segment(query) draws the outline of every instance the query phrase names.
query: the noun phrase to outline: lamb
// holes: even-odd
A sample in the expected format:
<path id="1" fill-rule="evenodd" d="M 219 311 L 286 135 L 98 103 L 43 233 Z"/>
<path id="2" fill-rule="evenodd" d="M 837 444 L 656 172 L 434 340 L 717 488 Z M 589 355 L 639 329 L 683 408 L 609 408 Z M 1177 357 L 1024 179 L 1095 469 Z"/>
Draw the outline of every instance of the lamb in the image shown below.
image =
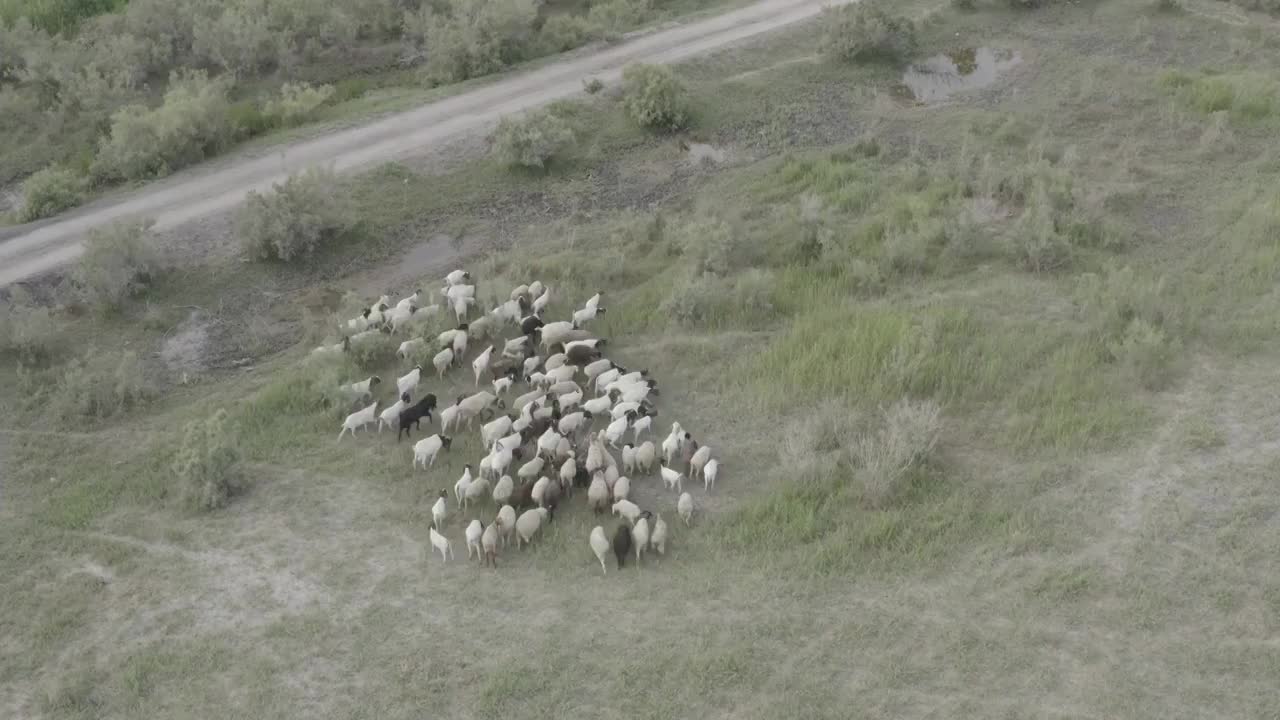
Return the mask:
<path id="1" fill-rule="evenodd" d="M 514 378 L 509 376 L 505 376 L 494 380 L 492 386 L 495 394 L 500 396 L 505 394 L 510 389 L 514 382 Z"/>
<path id="2" fill-rule="evenodd" d="M 378 417 L 378 432 L 381 433 L 385 426 L 391 427 L 394 421 L 398 421 L 401 411 L 407 407 L 410 401 L 410 397 L 409 393 L 403 393 L 398 401 L 381 412 Z"/>
<path id="3" fill-rule="evenodd" d="M 415 404 L 401 411 L 399 417 L 397 443 L 402 433 L 407 436 L 410 426 L 420 430 L 421 418 L 426 417 L 430 423 L 432 413 L 438 403 L 435 394 L 427 394 Z"/>
<path id="4" fill-rule="evenodd" d="M 469 272 L 461 269 L 457 269 L 452 271 L 445 276 L 445 283 L 449 286 L 459 285 L 470 282 L 471 276 Z"/>
<path id="5" fill-rule="evenodd" d="M 401 343 L 397 351 L 397 356 L 403 359 L 407 359 L 410 355 L 415 354 L 425 347 L 425 339 L 421 338 L 415 338 Z"/>
<path id="6" fill-rule="evenodd" d="M 488 367 L 493 349 L 493 345 L 489 345 L 484 351 L 473 360 L 472 365 L 475 377 L 475 386 L 478 387 L 481 376 Z"/>
<path id="7" fill-rule="evenodd" d="M 631 501 L 627 500 L 620 500 L 613 503 L 612 507 L 612 511 L 615 516 L 620 514 L 633 524 L 641 516 L 641 509 Z"/>
<path id="8" fill-rule="evenodd" d="M 669 467 L 664 463 L 660 465 L 660 472 L 665 488 L 672 489 L 682 492 L 683 488 L 684 475 Z"/>
<path id="9" fill-rule="evenodd" d="M 310 357 L 321 357 L 339 354 L 350 351 L 351 347 L 350 337 L 344 337 L 342 342 L 332 345 L 324 345 L 314 348 L 309 354 Z"/>
<path id="10" fill-rule="evenodd" d="M 447 558 L 453 558 L 453 553 L 451 543 L 446 537 L 441 534 L 433 527 L 429 529 L 430 541 L 433 547 L 441 553 L 442 558 L 442 562 L 447 562 Z"/>
<path id="11" fill-rule="evenodd" d="M 353 400 L 359 401 L 371 398 L 373 389 L 381 382 L 380 377 L 375 375 L 361 381 L 345 385 L 339 389 L 351 396 Z"/>
<path id="12" fill-rule="evenodd" d="M 515 530 L 516 520 L 516 515 L 515 510 L 510 504 L 506 504 L 498 512 L 495 519 L 494 524 L 498 526 L 504 546 L 508 544 L 511 537 Z"/>
<path id="13" fill-rule="evenodd" d="M 679 449 L 679 443 L 676 437 L 669 434 L 662 444 L 662 458 L 664 464 L 671 464 L 671 463 Z"/>
<path id="14" fill-rule="evenodd" d="M 636 468 L 635 456 L 636 452 L 632 444 L 628 443 L 622 447 L 622 456 L 624 472 L 633 473 Z"/>
<path id="15" fill-rule="evenodd" d="M 442 379 L 445 372 L 453 363 L 454 357 L 454 351 L 450 348 L 445 348 L 436 354 L 433 358 L 432 363 L 438 373 L 438 379 Z"/>
<path id="16" fill-rule="evenodd" d="M 665 555 L 665 543 L 667 535 L 667 526 L 660 513 L 655 516 L 650 538 L 650 546 L 657 551 L 659 555 Z"/>
<path id="17" fill-rule="evenodd" d="M 465 530 L 465 538 L 468 556 L 468 560 L 472 558 L 473 549 L 478 559 L 483 560 L 483 550 L 481 546 L 481 539 L 484 533 L 484 525 L 477 519 L 473 519 Z"/>
<path id="18" fill-rule="evenodd" d="M 647 441 L 636 448 L 634 460 L 636 469 L 646 475 L 651 474 L 655 456 L 655 446 L 651 441 Z"/>
<path id="19" fill-rule="evenodd" d="M 589 538 L 589 545 L 593 553 L 600 563 L 602 568 L 602 573 L 607 575 L 605 558 L 610 548 L 610 544 L 606 536 L 602 526 L 595 526 L 591 532 Z"/>
<path id="20" fill-rule="evenodd" d="M 637 566 L 639 566 L 642 554 L 649 544 L 649 529 L 648 518 L 652 514 L 646 511 L 642 515 L 635 523 L 632 530 L 633 544 L 635 550 Z"/>
<path id="21" fill-rule="evenodd" d="M 546 288 L 543 292 L 534 299 L 532 305 L 533 312 L 540 315 L 544 312 L 551 299 L 551 293 L 550 288 Z"/>
<path id="22" fill-rule="evenodd" d="M 343 423 L 337 440 L 340 441 L 342 436 L 349 430 L 353 436 L 358 429 L 376 421 L 376 410 L 379 403 L 375 400 L 372 404 L 347 416 Z"/>
<path id="23" fill-rule="evenodd" d="M 617 479 L 614 484 L 612 490 L 612 495 L 615 502 L 628 499 L 630 486 L 629 478 L 622 476 Z"/>
<path id="24" fill-rule="evenodd" d="M 679 514 L 685 522 L 687 526 L 690 525 L 690 521 L 694 508 L 692 495 L 687 492 L 683 492 L 679 497 L 677 505 L 677 509 Z"/>
<path id="25" fill-rule="evenodd" d="M 602 473 L 596 473 L 590 485 L 587 495 L 588 503 L 592 508 L 594 513 L 598 514 L 604 511 L 609 502 L 610 492 Z"/>
<path id="26" fill-rule="evenodd" d="M 575 311 L 572 317 L 572 321 L 575 328 L 580 328 L 584 326 L 589 322 L 596 319 L 597 315 L 606 313 L 606 308 L 597 306 L 598 307 L 588 307 Z"/>
<path id="27" fill-rule="evenodd" d="M 550 516 L 549 511 L 545 508 L 540 507 L 524 511 L 516 521 L 516 529 L 518 537 L 518 546 L 522 547 L 526 544 L 531 544 L 533 538 L 539 531 L 544 521 L 548 520 Z"/>
<path id="28" fill-rule="evenodd" d="M 413 294 L 398 301 L 395 307 L 396 309 L 410 307 L 417 308 L 419 305 L 421 297 L 421 290 L 416 288 Z"/>
<path id="29" fill-rule="evenodd" d="M 414 458 L 413 465 L 415 469 L 420 462 L 425 469 L 433 465 L 437 455 L 441 449 L 450 449 L 452 438 L 436 434 L 418 441 L 413 447 Z"/>
<path id="30" fill-rule="evenodd" d="M 441 527 L 447 516 L 447 491 L 441 490 L 438 498 L 431 509 L 433 526 L 437 528 Z"/>
<path id="31" fill-rule="evenodd" d="M 464 509 L 473 503 L 478 501 L 485 495 L 489 493 L 490 483 L 488 478 L 483 476 L 475 479 L 468 485 L 464 492 L 463 501 L 463 507 Z"/>
<path id="32" fill-rule="evenodd" d="M 509 502 L 513 491 L 514 485 L 512 478 L 508 475 L 503 475 L 495 485 L 492 492 L 492 496 L 495 503 L 500 506 Z"/>
<path id="33" fill-rule="evenodd" d="M 598 307 L 603 295 L 603 291 L 598 291 L 584 303 L 584 307 L 591 308 Z"/>
<path id="34" fill-rule="evenodd" d="M 397 389 L 399 394 L 404 394 L 416 389 L 421 377 L 422 366 L 417 365 L 410 371 L 397 379 Z"/>
<path id="35" fill-rule="evenodd" d="M 631 528 L 625 523 L 619 525 L 615 531 L 612 544 L 619 570 L 623 567 L 627 556 L 629 555 L 632 545 L 632 537 Z"/>
<path id="36" fill-rule="evenodd" d="M 702 446 L 695 451 L 688 461 L 688 466 L 690 477 L 695 479 L 701 475 L 704 467 L 710 458 L 711 451 L 709 446 Z"/>
<path id="37" fill-rule="evenodd" d="M 704 481 L 704 491 L 709 491 L 715 484 L 718 473 L 719 463 L 717 459 L 711 458 L 705 465 L 702 472 Z"/>
<path id="38" fill-rule="evenodd" d="M 463 496 L 473 479 L 472 472 L 472 467 L 469 463 L 464 466 L 464 473 L 454 485 L 454 490 L 455 502 L 461 504 Z"/>
<path id="39" fill-rule="evenodd" d="M 633 434 L 633 440 L 638 440 L 641 433 L 650 429 L 651 428 L 652 418 L 651 416 L 645 415 L 634 422 L 631 427 Z"/>
<path id="40" fill-rule="evenodd" d="M 486 567 L 490 565 L 496 569 L 496 560 L 498 544 L 498 529 L 496 523 L 492 523 L 484 529 L 481 539 L 482 561 L 482 566 Z"/>

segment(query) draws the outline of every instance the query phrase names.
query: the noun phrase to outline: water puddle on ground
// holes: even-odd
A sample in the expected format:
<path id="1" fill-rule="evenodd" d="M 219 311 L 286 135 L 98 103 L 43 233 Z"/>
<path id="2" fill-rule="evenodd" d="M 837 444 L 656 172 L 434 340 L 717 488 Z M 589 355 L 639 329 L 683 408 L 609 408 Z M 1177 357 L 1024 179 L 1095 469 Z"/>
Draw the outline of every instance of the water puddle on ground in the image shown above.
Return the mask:
<path id="1" fill-rule="evenodd" d="M 902 84 L 912 98 L 925 104 L 940 102 L 958 92 L 980 88 L 990 85 L 1000 76 L 1022 60 L 1018 53 L 1007 50 L 981 47 L 977 48 L 965 48 L 934 56 L 910 66 L 903 75 Z"/>

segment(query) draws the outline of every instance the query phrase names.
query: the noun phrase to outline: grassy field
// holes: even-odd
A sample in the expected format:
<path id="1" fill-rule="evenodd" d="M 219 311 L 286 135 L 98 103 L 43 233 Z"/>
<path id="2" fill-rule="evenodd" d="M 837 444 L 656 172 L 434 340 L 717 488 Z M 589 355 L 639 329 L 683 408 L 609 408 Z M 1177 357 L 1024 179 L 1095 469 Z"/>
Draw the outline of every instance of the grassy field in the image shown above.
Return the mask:
<path id="1" fill-rule="evenodd" d="M 301 267 L 238 262 L 216 222 L 183 237 L 212 249 L 208 263 L 169 272 L 148 295 L 106 318 L 55 307 L 49 358 L 4 375 L 5 428 L 0 431 L 0 706 L 7 717 L 562 717 L 567 710 L 602 717 L 1266 718 L 1280 706 L 1280 529 L 1272 481 L 1280 451 L 1269 432 L 1280 414 L 1272 367 L 1280 274 L 1279 44 L 1274 21 L 1217 2 L 1188 2 L 1174 10 L 1117 0 L 1018 10 L 903 4 L 921 22 L 920 57 L 946 52 L 961 66 L 987 46 L 1018 59 L 991 84 L 927 105 L 909 98 L 897 65 L 836 65 L 817 58 L 814 25 L 680 66 L 692 96 L 692 129 L 676 138 L 633 130 L 611 93 L 558 109 L 579 132 L 578 147 L 544 174 L 514 173 L 486 158 L 441 176 L 398 164 L 357 179 L 350 194 L 362 223 L 344 242 Z M 576 497 L 534 550 L 504 552 L 496 572 L 432 557 L 427 537 L 431 501 L 482 454 L 475 433 L 464 434 L 431 473 L 409 472 L 410 448 L 386 435 L 333 441 L 339 421 L 320 401 L 333 378 L 405 372 L 387 353 L 330 369 L 303 362 L 350 290 L 364 298 L 428 288 L 460 262 L 480 278 L 482 297 L 538 277 L 555 289 L 557 318 L 603 287 L 609 312 L 596 325 L 623 364 L 650 369 L 662 384 L 657 437 L 677 419 L 724 461 L 720 481 L 685 529 L 656 476 L 638 481 L 639 504 L 661 511 L 674 533 L 666 558 L 602 577 L 585 541 L 595 521 Z M 224 510 L 198 514 L 185 507 L 170 469 L 187 421 L 227 409 L 249 484 Z M 102 420 L 66 412 L 67 362 L 101 351 L 137 353 L 148 397 Z M 937 443 L 895 483 L 882 482 L 894 446 L 927 447 L 928 428 L 894 413 L 902 400 L 942 408 Z M 425 388 L 447 398 L 471 386 L 469 369 Z M 446 529 L 461 557 L 463 520 L 453 516 Z"/>

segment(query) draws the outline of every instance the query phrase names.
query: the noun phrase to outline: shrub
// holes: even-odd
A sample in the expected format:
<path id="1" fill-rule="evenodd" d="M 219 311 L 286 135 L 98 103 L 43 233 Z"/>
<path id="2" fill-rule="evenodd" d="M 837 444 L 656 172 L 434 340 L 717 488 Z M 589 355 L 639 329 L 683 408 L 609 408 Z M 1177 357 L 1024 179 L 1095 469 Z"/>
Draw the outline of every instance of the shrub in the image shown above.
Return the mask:
<path id="1" fill-rule="evenodd" d="M 824 31 L 820 45 L 821 52 L 837 60 L 845 62 L 894 61 L 910 57 L 916 51 L 916 36 L 914 27 L 910 20 L 892 16 L 873 0 L 823 9 Z"/>
<path id="2" fill-rule="evenodd" d="M 145 380 L 141 361 L 135 353 L 127 351 L 118 353 L 100 352 L 90 349 L 83 358 L 75 358 L 66 365 L 52 390 L 49 407 L 55 418 L 67 421 L 88 418 L 104 419 L 112 417 L 145 401 L 152 393 Z"/>
<path id="3" fill-rule="evenodd" d="M 963 11 L 972 11 L 976 9 L 976 0 L 952 0 L 951 4 L 955 9 Z"/>
<path id="4" fill-rule="evenodd" d="M 861 475 L 864 501 L 873 507 L 882 507 L 889 502 L 902 490 L 904 481 L 928 462 L 935 448 L 941 429 L 941 409 L 935 401 L 915 401 L 904 399 L 898 401 L 884 413 L 884 425 L 878 432 L 861 437 L 858 447 L 858 455 L 862 465 Z"/>
<path id="5" fill-rule="evenodd" d="M 266 16 L 248 7 L 249 3 L 228 3 L 218 17 L 196 16 L 192 26 L 192 53 L 198 62 L 242 75 L 251 75 L 277 63 L 285 47 L 280 36 L 272 31 Z"/>
<path id="6" fill-rule="evenodd" d="M 79 204 L 83 197 L 84 179 L 69 169 L 58 167 L 50 167 L 34 173 L 22 184 L 23 205 L 18 218 L 23 222 L 29 222 L 54 215 Z"/>
<path id="7" fill-rule="evenodd" d="M 54 328 L 48 308 L 36 305 L 25 290 L 20 287 L 14 287 L 7 302 L 0 304 L 0 352 L 11 353 L 28 362 L 33 362 L 44 358 L 49 354 Z"/>
<path id="8" fill-rule="evenodd" d="M 266 114 L 282 125 L 295 125 L 308 119 L 314 112 L 334 95 L 334 87 L 330 85 L 312 86 L 306 83 L 286 83 L 282 86 L 280 98 L 268 104 Z"/>
<path id="9" fill-rule="evenodd" d="M 688 118 L 686 90 L 669 67 L 643 64 L 635 64 L 624 69 L 623 76 L 624 95 L 623 101 L 626 111 L 639 125 L 650 128 L 674 130 L 683 127 Z"/>
<path id="10" fill-rule="evenodd" d="M 225 78 L 209 79 L 203 71 L 183 71 L 173 73 L 162 105 L 154 110 L 138 105 L 125 107 L 113 115 L 109 137 L 102 143 L 92 168 L 93 175 L 102 180 L 131 180 L 166 174 L 176 169 L 198 161 L 219 149 L 232 137 L 227 96 L 230 80 Z"/>
<path id="11" fill-rule="evenodd" d="M 237 220 L 237 232 L 246 251 L 259 259 L 276 259 L 287 262 L 299 257 L 310 256 L 318 247 L 349 230 L 353 226 L 346 197 L 340 190 L 337 178 L 331 169 L 313 168 L 289 177 L 285 182 L 274 185 L 271 193 L 250 192 Z"/>
<path id="12" fill-rule="evenodd" d="M 160 270 L 159 254 L 148 232 L 153 221 L 120 221 L 105 228 L 90 230 L 84 252 L 73 272 L 73 280 L 86 303 L 105 310 L 117 309 L 127 299 L 142 294 Z"/>
<path id="13" fill-rule="evenodd" d="M 438 15 L 426 4 L 412 24 L 416 24 L 428 49 L 427 72 L 429 78 L 438 83 L 456 82 L 496 72 L 529 56 L 534 37 L 533 25 L 537 18 L 537 6 L 532 0 L 451 0 L 446 18 Z"/>
<path id="14" fill-rule="evenodd" d="M 276 125 L 276 118 L 270 115 L 261 108 L 258 103 L 252 100 L 243 100 L 228 106 L 228 122 L 231 134 L 238 138 L 247 138 L 262 134 Z"/>
<path id="15" fill-rule="evenodd" d="M 1140 318 L 1134 318 L 1120 337 L 1108 342 L 1107 349 L 1112 359 L 1132 381 L 1148 390 L 1157 391 L 1167 386 L 1172 378 L 1179 353 L 1179 343 L 1168 338 L 1162 329 Z"/>
<path id="16" fill-rule="evenodd" d="M 584 79 L 583 84 L 584 90 L 589 94 L 597 94 L 604 88 L 604 84 L 599 78 L 591 78 L 589 79 Z"/>
<path id="17" fill-rule="evenodd" d="M 511 166 L 544 169 L 549 162 L 564 152 L 575 140 L 574 132 L 564 121 L 548 111 L 533 111 L 521 118 L 515 119 L 508 117 L 502 118 L 492 138 L 493 153 L 503 162 Z"/>
<path id="18" fill-rule="evenodd" d="M 555 53 L 567 51 L 582 46 L 599 35 L 599 30 L 586 19 L 582 17 L 568 14 L 559 14 L 551 17 L 546 21 L 539 32 L 540 42 L 544 52 Z"/>
<path id="19" fill-rule="evenodd" d="M 228 432 L 228 413 L 220 408 L 211 418 L 191 422 L 186 426 L 181 447 L 172 468 L 182 488 L 186 500 L 194 509 L 207 511 L 223 507 L 234 494 L 240 490 L 242 477 L 239 470 L 239 453 L 235 446 L 232 433 Z"/>
<path id="20" fill-rule="evenodd" d="M 592 3 L 586 19 L 590 25 L 599 29 L 605 38 L 611 40 L 619 38 L 623 32 L 640 24 L 652 14 L 652 3 L 648 0 L 607 0 L 606 2 Z"/>

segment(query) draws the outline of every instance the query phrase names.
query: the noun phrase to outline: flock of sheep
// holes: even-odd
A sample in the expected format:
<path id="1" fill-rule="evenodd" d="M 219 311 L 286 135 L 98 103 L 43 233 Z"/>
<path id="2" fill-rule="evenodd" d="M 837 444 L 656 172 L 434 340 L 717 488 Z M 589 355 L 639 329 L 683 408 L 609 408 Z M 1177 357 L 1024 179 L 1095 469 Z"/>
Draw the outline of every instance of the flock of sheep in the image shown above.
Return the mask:
<path id="1" fill-rule="evenodd" d="M 652 434 L 659 388 L 647 371 L 630 371 L 604 356 L 605 339 L 595 337 L 585 327 L 606 310 L 597 292 L 566 321 L 544 322 L 552 291 L 539 282 L 514 288 L 506 301 L 469 323 L 477 294 L 469 271 L 455 270 L 447 275 L 441 292 L 458 325 L 432 338 L 421 337 L 402 342 L 396 354 L 403 359 L 433 350 L 432 365 L 439 379 L 462 364 L 471 341 L 496 339 L 470 361 L 475 383 L 493 388 L 458 397 L 437 413 L 437 395 L 428 392 L 413 402 L 425 369 L 418 364 L 396 380 L 396 402 L 378 412 L 379 402 L 372 397 L 382 381 L 377 375 L 342 387 L 354 402 L 372 402 L 344 418 L 338 439 L 372 425 L 397 428 L 397 441 L 438 418 L 441 430 L 413 444 L 413 467 L 432 468 L 439 453 L 451 449 L 455 433 L 476 427 L 487 454 L 474 467 L 469 463 L 453 487 L 453 504 L 461 511 L 491 498 L 497 511 L 489 524 L 473 518 L 464 529 L 469 560 L 474 554 L 483 565 L 496 567 L 497 553 L 515 537 L 518 548 L 532 542 L 577 489 L 585 489 L 586 502 L 597 515 L 609 509 L 622 519 L 609 538 L 603 526 L 594 526 L 586 542 L 606 573 L 606 558 L 611 549 L 620 569 L 633 552 L 638 565 L 647 550 L 664 554 L 669 530 L 661 514 L 642 508 L 632 500 L 633 485 L 657 471 L 666 490 L 677 492 L 676 511 L 688 526 L 694 509 L 693 496 L 683 488 L 686 477 L 703 481 L 705 491 L 714 486 L 721 465 L 706 445 L 701 446 L 676 422 L 660 445 L 641 437 Z M 337 354 L 380 334 L 411 331 L 421 319 L 440 314 L 441 304 L 421 306 L 421 290 L 391 306 L 385 295 L 342 328 L 354 332 L 338 344 L 315 348 L 313 355 Z M 431 510 L 430 542 L 445 561 L 453 555 L 452 543 L 443 532 L 451 512 L 448 492 L 442 489 Z M 529 389 L 511 402 L 509 414 L 505 398 L 519 386 Z M 520 328 L 517 337 L 502 339 L 502 331 L 511 325 Z M 613 454 L 620 450 L 621 466 Z"/>

